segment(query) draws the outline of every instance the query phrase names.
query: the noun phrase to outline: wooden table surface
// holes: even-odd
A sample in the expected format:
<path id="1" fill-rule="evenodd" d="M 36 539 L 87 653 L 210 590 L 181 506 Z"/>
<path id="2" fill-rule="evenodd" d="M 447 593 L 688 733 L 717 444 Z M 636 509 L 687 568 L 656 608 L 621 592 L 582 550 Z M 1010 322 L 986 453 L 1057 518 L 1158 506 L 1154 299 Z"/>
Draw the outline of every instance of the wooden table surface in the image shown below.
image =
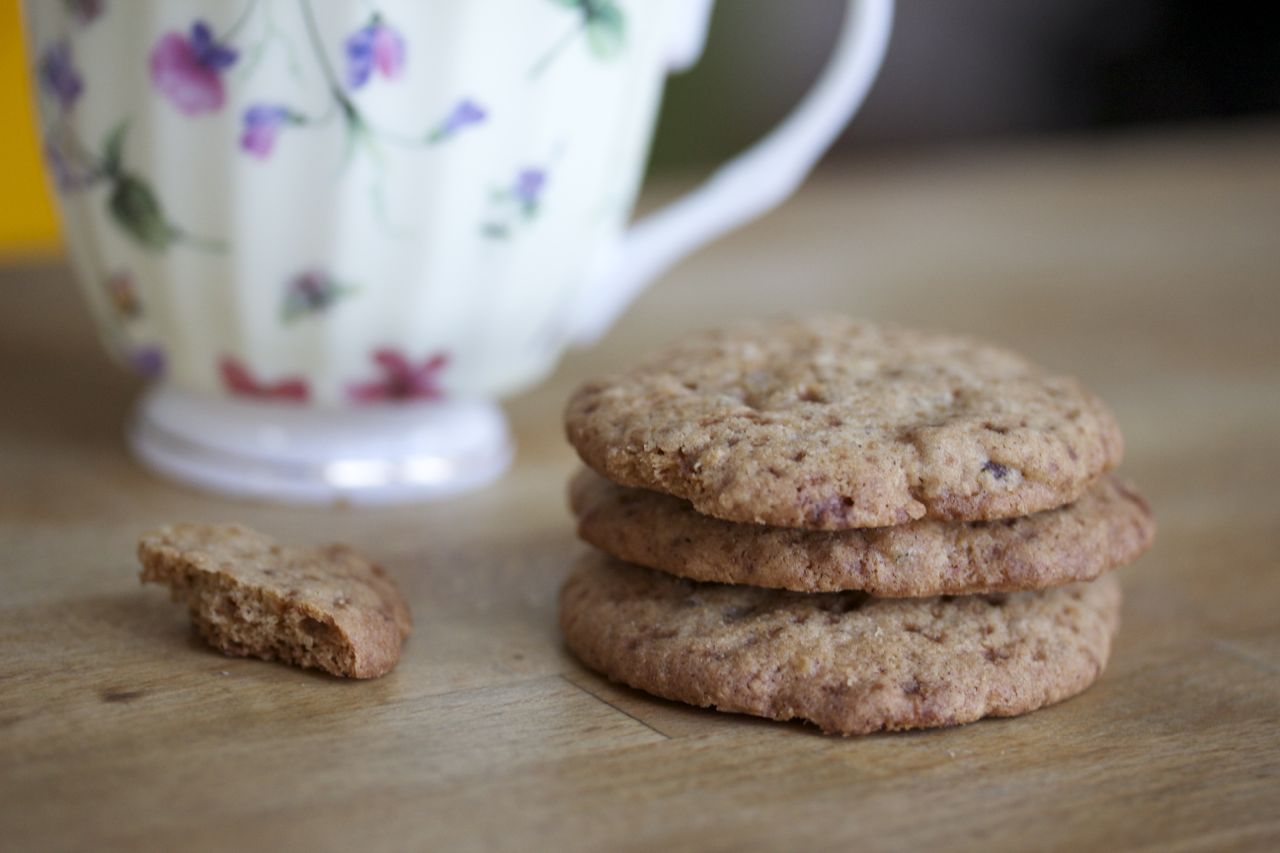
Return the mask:
<path id="1" fill-rule="evenodd" d="M 595 351 L 570 355 L 552 380 L 509 404 L 521 448 L 513 472 L 491 489 L 447 503 L 388 509 L 293 510 L 210 498 L 152 478 L 126 455 L 119 429 L 139 386 L 105 362 L 62 264 L 7 266 L 0 279 L 0 849 L 116 849 L 664 849 L 1016 847 L 1197 849 L 1280 846 L 1280 205 L 1280 126 L 1258 125 L 1130 138 L 1051 142 L 1010 150 L 892 158 L 825 170 L 785 209 L 693 258 L 654 287 Z M 833 310 L 987 335 L 1082 378 L 1114 406 L 1129 440 L 1124 470 L 1149 494 L 1161 528 L 1155 549 L 1121 574 L 1126 593 L 1123 628 L 1105 677 L 1082 697 L 1023 718 L 926 733 L 834 740 L 809 728 L 685 708 L 609 684 L 578 666 L 558 641 L 555 594 L 578 545 L 562 497 L 574 460 L 560 434 L 559 408 L 573 386 L 590 374 L 624 365 L 648 348 L 731 316 Z M 138 586 L 133 549 L 139 531 L 173 520 L 238 520 L 296 542 L 351 541 L 384 563 L 405 588 L 418 624 L 396 672 L 373 683 L 346 682 L 273 664 L 223 658 L 201 646 L 162 591 Z"/>

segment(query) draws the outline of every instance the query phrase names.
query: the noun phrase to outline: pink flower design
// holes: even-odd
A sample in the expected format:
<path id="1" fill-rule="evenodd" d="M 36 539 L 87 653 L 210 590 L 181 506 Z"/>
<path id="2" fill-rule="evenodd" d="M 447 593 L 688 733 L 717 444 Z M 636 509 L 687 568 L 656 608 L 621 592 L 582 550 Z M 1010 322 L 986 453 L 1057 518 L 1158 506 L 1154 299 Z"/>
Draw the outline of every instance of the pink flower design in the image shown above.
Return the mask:
<path id="1" fill-rule="evenodd" d="M 371 356 L 383 374 L 379 379 L 350 386 L 347 393 L 355 402 L 368 403 L 416 399 L 421 400 L 431 400 L 443 398 L 444 393 L 439 384 L 440 374 L 448 362 L 448 355 L 441 352 L 428 357 L 422 364 L 415 366 L 398 350 L 383 348 L 375 351 Z"/>
<path id="2" fill-rule="evenodd" d="M 245 365 L 233 358 L 227 357 L 221 361 L 219 366 L 225 388 L 234 395 L 261 400 L 283 400 L 295 402 L 306 402 L 310 395 L 308 385 L 304 379 L 291 377 L 271 382 L 264 382 L 255 378 Z"/>
<path id="3" fill-rule="evenodd" d="M 369 81 L 375 70 L 387 79 L 396 79 L 402 73 L 405 61 L 405 44 L 402 36 L 379 16 L 375 15 L 369 24 L 357 31 L 346 40 L 345 47 L 347 66 L 347 83 L 353 89 L 361 88 Z"/>
<path id="4" fill-rule="evenodd" d="M 238 56 L 234 49 L 216 41 L 208 24 L 199 20 L 194 23 L 188 37 L 176 32 L 165 33 L 156 43 L 150 57 L 150 74 L 153 85 L 161 92 L 183 113 L 190 115 L 219 110 L 225 102 L 225 92 L 221 73 L 234 64 Z"/>
<path id="5" fill-rule="evenodd" d="M 295 120 L 288 108 L 280 106 L 262 105 L 254 105 L 246 110 L 243 117 L 244 126 L 240 141 L 241 148 L 251 155 L 259 159 L 266 159 L 272 152 L 278 133 L 283 125 Z"/>

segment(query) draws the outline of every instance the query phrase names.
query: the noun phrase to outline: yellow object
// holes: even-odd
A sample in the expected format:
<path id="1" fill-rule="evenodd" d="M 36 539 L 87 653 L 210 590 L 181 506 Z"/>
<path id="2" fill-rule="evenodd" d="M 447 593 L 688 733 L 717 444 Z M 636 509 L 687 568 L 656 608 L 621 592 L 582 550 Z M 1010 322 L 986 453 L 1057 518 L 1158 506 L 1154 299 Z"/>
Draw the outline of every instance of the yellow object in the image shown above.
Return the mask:
<path id="1" fill-rule="evenodd" d="M 43 170 L 27 73 L 29 64 L 23 42 L 18 0 L 0 0 L 0 255 L 36 255 L 53 253 L 59 249 L 58 227 L 50 192 Z"/>

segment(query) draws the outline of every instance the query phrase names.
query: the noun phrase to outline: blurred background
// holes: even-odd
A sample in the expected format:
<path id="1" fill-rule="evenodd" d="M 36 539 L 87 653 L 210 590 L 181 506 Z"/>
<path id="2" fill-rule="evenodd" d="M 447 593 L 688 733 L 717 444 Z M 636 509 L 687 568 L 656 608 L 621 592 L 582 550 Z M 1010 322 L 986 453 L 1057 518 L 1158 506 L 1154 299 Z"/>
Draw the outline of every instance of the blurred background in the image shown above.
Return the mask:
<path id="1" fill-rule="evenodd" d="M 947 147 L 1008 144 L 1035 135 L 1109 133 L 1174 123 L 1204 122 L 1280 113 L 1280 16 L 1266 13 L 1266 4 L 1211 4 L 1189 0 L 1038 0 L 1032 4 L 996 0 L 902 0 L 886 65 L 863 111 L 832 154 L 832 160 L 899 152 L 924 156 Z M 844 3 L 839 0 L 719 0 L 704 61 L 669 85 L 651 167 L 657 174 L 695 173 L 725 158 L 767 130 L 805 90 L 826 58 Z M 39 255 L 58 251 L 56 227 L 32 130 L 17 0 L 0 0 L 0 192 L 0 254 Z"/>
<path id="2" fill-rule="evenodd" d="M 1028 4 L 1003 0 L 899 0 L 888 56 L 870 97 L 832 156 L 993 143 L 1033 135 L 1111 132 L 1157 124 L 1199 122 L 1280 111 L 1280 18 L 1259 5 L 1202 3 L 1191 0 L 1037 0 Z M 761 133 L 795 101 L 817 73 L 834 38 L 844 3 L 840 0 L 720 0 L 703 63 L 670 83 L 654 163 L 664 168 L 694 167 L 721 158 Z"/>

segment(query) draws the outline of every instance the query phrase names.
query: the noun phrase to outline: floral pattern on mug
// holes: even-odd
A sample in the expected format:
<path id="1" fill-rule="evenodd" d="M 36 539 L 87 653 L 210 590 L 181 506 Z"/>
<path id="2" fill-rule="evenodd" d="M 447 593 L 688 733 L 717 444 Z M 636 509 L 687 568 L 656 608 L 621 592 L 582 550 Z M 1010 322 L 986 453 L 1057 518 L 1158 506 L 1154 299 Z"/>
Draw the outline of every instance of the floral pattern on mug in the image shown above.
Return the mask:
<path id="1" fill-rule="evenodd" d="M 44 158 L 52 176 L 55 187 L 59 193 L 68 194 L 87 188 L 94 183 L 95 177 L 91 171 L 82 170 L 78 164 L 64 152 L 62 146 L 50 138 L 43 145 Z"/>
<path id="2" fill-rule="evenodd" d="M 117 272 L 106 278 L 105 289 L 109 299 L 117 315 L 123 319 L 129 320 L 139 318 L 142 313 L 142 305 L 137 295 L 132 276 L 126 272 Z"/>
<path id="3" fill-rule="evenodd" d="M 83 79 L 75 66 L 69 42 L 63 39 L 50 44 L 42 53 L 38 63 L 37 72 L 40 87 L 54 98 L 64 112 L 69 111 L 80 97 L 84 89 Z"/>
<path id="4" fill-rule="evenodd" d="M 466 128 L 483 123 L 488 116 L 487 110 L 482 106 L 470 98 L 464 98 L 455 105 L 447 117 L 430 132 L 427 138 L 430 143 L 437 143 L 447 140 Z"/>
<path id="5" fill-rule="evenodd" d="M 222 73 L 234 65 L 239 53 L 228 45 L 219 42 L 206 22 L 198 20 L 193 23 L 188 36 L 173 31 L 163 35 L 154 46 L 150 58 L 150 76 L 153 84 L 178 110 L 188 115 L 216 111 L 224 105 L 226 96 Z"/>
<path id="6" fill-rule="evenodd" d="M 542 202 L 542 197 L 548 181 L 548 174 L 546 169 L 532 167 L 521 169 L 509 187 L 495 191 L 492 197 L 492 213 L 481 229 L 483 235 L 496 239 L 508 239 L 519 225 L 528 223 L 537 218 Z"/>
<path id="7" fill-rule="evenodd" d="M 347 62 L 345 87 L 337 75 L 322 37 L 317 15 L 310 0 L 298 0 L 305 26 L 308 46 L 317 67 L 326 82 L 328 109 L 317 115 L 311 115 L 279 105 L 276 112 L 246 116 L 246 127 L 241 146 L 263 159 L 267 156 L 276 135 L 286 123 L 300 127 L 321 128 L 329 125 L 329 118 L 336 113 L 346 133 L 343 167 L 347 165 L 357 153 L 369 153 L 379 181 L 383 179 L 383 163 L 380 148 L 382 143 L 419 148 L 430 144 L 429 132 L 408 136 L 390 132 L 369 118 L 347 90 L 363 88 L 376 73 L 388 79 L 397 79 L 403 73 L 406 51 L 404 38 L 376 12 L 369 22 L 346 39 L 344 47 Z M 376 199 L 382 190 L 376 187 L 370 195 Z M 382 217 L 375 201 L 375 217 Z"/>
<path id="8" fill-rule="evenodd" d="M 397 349 L 383 348 L 372 352 L 372 358 L 381 374 L 378 379 L 349 386 L 348 395 L 355 403 L 374 403 L 410 400 L 435 400 L 443 397 L 444 393 L 440 385 L 440 374 L 448 363 L 448 355 L 442 352 L 432 355 L 416 366 Z"/>
<path id="9" fill-rule="evenodd" d="M 342 285 L 327 273 L 316 271 L 307 271 L 295 277 L 288 285 L 285 292 L 281 313 L 281 321 L 287 324 L 304 317 L 318 315 L 327 311 L 338 301 L 354 292 L 355 288 Z"/>
<path id="10" fill-rule="evenodd" d="M 243 128 L 240 140 L 240 147 L 256 159 L 268 159 L 273 150 L 280 130 L 289 123 L 300 123 L 301 118 L 285 106 L 257 104 L 246 109 L 243 116 Z"/>
<path id="11" fill-rule="evenodd" d="M 165 120 L 193 124 L 173 115 L 196 116 L 224 109 L 229 101 L 242 107 L 240 133 L 232 138 L 245 155 L 266 162 L 276 155 L 282 133 L 347 130 L 346 158 L 365 151 L 377 180 L 394 179 L 384 147 L 391 145 L 420 150 L 452 139 L 491 120 L 487 102 L 466 89 L 447 93 L 449 109 L 431 116 L 438 121 L 403 132 L 377 115 L 378 99 L 363 100 L 357 92 L 377 82 L 403 79 L 410 42 L 376 10 L 346 36 L 318 26 L 312 0 L 295 0 L 302 13 L 314 76 L 308 79 L 294 72 L 295 92 L 271 93 L 260 103 L 250 87 L 250 66 L 261 43 L 256 21 L 271 31 L 269 1 L 242 0 L 238 19 L 216 32 L 205 19 L 189 19 L 189 28 L 149 31 L 149 76 L 154 107 L 169 113 Z M 80 36 L 69 24 L 87 25 L 103 15 L 107 0 L 61 0 L 68 13 L 36 66 L 43 104 L 56 120 L 46 130 L 46 152 L 53 172 L 63 190 L 101 188 L 91 196 L 95 205 L 103 201 L 115 225 L 139 248 L 160 254 L 179 244 L 224 252 L 226 243 L 194 235 L 182 225 L 182 212 L 198 211 L 175 189 L 172 206 L 181 208 L 176 222 L 163 202 L 169 188 L 126 161 L 127 109 L 114 113 L 121 117 L 102 145 L 83 138 L 68 114 L 83 96 L 86 82 L 75 65 L 71 47 Z M 438 399 L 445 395 L 442 379 L 451 355 L 438 351 L 418 362 L 397 348 L 373 349 L 371 377 L 348 374 L 339 394 L 356 403 Z M 551 172 L 559 170 L 556 154 L 494 182 L 479 230 L 484 237 L 507 239 L 541 216 Z M 550 64 L 565 46 L 585 47 L 595 58 L 611 59 L 625 47 L 626 20 L 616 0 L 551 0 L 551 4 L 577 13 L 559 16 L 569 32 L 544 59 Z M 262 377 L 251 355 L 223 358 L 217 350 L 205 362 L 212 361 L 227 392 L 247 398 L 307 402 L 315 395 L 307 373 Z M 305 270 L 268 295 L 283 325 L 320 317 L 356 291 L 323 270 Z M 140 337 L 141 324 L 110 323 L 122 337 L 115 348 L 144 375 L 159 376 L 165 371 L 165 352 L 157 347 L 123 346 L 123 337 Z M 141 318 L 144 310 L 129 273 L 114 273 L 100 281 L 118 321 Z M 511 76 L 518 78 L 529 56 L 521 54 Z M 96 95 L 100 83 L 91 74 L 87 87 Z M 136 269 L 150 285 L 147 265 Z M 289 62 L 299 65 L 291 45 Z"/>
<path id="12" fill-rule="evenodd" d="M 154 380 L 163 377 L 166 371 L 167 361 L 164 351 L 160 347 L 154 346 L 145 346 L 134 349 L 125 354 L 125 359 L 131 369 L 137 374 L 145 378 Z"/>
<path id="13" fill-rule="evenodd" d="M 39 92 L 47 97 L 40 100 L 41 119 L 46 122 L 42 147 L 44 156 L 55 186 L 60 193 L 67 194 L 89 188 L 102 177 L 99 165 L 78 138 L 75 128 L 68 115 L 84 91 L 84 79 L 76 66 L 69 41 L 65 38 L 52 42 L 43 49 L 35 66 L 35 76 Z M 51 116 L 45 107 L 51 100 L 58 106 Z"/>
<path id="14" fill-rule="evenodd" d="M 625 15 L 614 0 L 550 0 L 557 5 L 575 10 L 580 17 L 572 29 L 568 30 L 535 64 L 529 72 L 530 77 L 538 77 L 547 70 L 580 33 L 585 33 L 588 48 L 595 57 L 602 60 L 615 59 L 624 50 L 626 39 L 626 22 Z"/>
<path id="15" fill-rule="evenodd" d="M 346 64 L 343 78 L 332 61 L 312 0 L 297 0 L 303 20 L 307 46 L 316 67 L 324 79 L 324 109 L 303 110 L 287 102 L 253 103 L 243 112 L 239 147 L 249 155 L 263 161 L 271 158 L 280 134 L 287 128 L 319 130 L 332 127 L 331 119 L 336 115 L 346 135 L 342 165 L 343 169 L 357 156 L 367 153 L 374 172 L 374 184 L 370 193 L 375 221 L 394 232 L 383 205 L 386 175 L 383 145 L 409 148 L 422 148 L 443 142 L 467 128 L 485 122 L 489 112 L 473 98 L 462 97 L 439 123 L 415 134 L 390 131 L 359 103 L 352 92 L 368 85 L 376 75 L 393 81 L 403 75 L 407 54 L 407 40 L 376 11 L 365 24 L 345 39 L 342 46 Z"/>
<path id="16" fill-rule="evenodd" d="M 105 9 L 105 0 L 63 0 L 63 4 L 74 21 L 81 26 L 86 26 L 98 18 Z"/>
<path id="17" fill-rule="evenodd" d="M 219 364 L 219 370 L 225 387 L 232 395 L 259 400 L 273 400 L 295 402 L 306 402 L 310 397 L 309 386 L 303 378 L 290 377 L 274 381 L 259 381 L 245 365 L 236 359 L 226 356 Z"/>
<path id="18" fill-rule="evenodd" d="M 400 77 L 404 68 L 406 51 L 405 42 L 400 33 L 386 23 L 380 14 L 375 13 L 369 23 L 353 34 L 345 41 L 346 69 L 346 79 L 349 87 L 356 90 L 365 86 L 376 72 L 386 79 L 393 80 Z"/>
<path id="19" fill-rule="evenodd" d="M 127 169 L 124 164 L 124 148 L 128 127 L 123 121 L 108 137 L 103 154 L 96 167 L 101 178 L 111 183 L 111 189 L 108 198 L 108 210 L 116 224 L 142 248 L 162 254 L 174 245 L 181 243 L 208 251 L 225 251 L 225 244 L 189 233 L 170 220 L 156 194 L 147 180 Z"/>

